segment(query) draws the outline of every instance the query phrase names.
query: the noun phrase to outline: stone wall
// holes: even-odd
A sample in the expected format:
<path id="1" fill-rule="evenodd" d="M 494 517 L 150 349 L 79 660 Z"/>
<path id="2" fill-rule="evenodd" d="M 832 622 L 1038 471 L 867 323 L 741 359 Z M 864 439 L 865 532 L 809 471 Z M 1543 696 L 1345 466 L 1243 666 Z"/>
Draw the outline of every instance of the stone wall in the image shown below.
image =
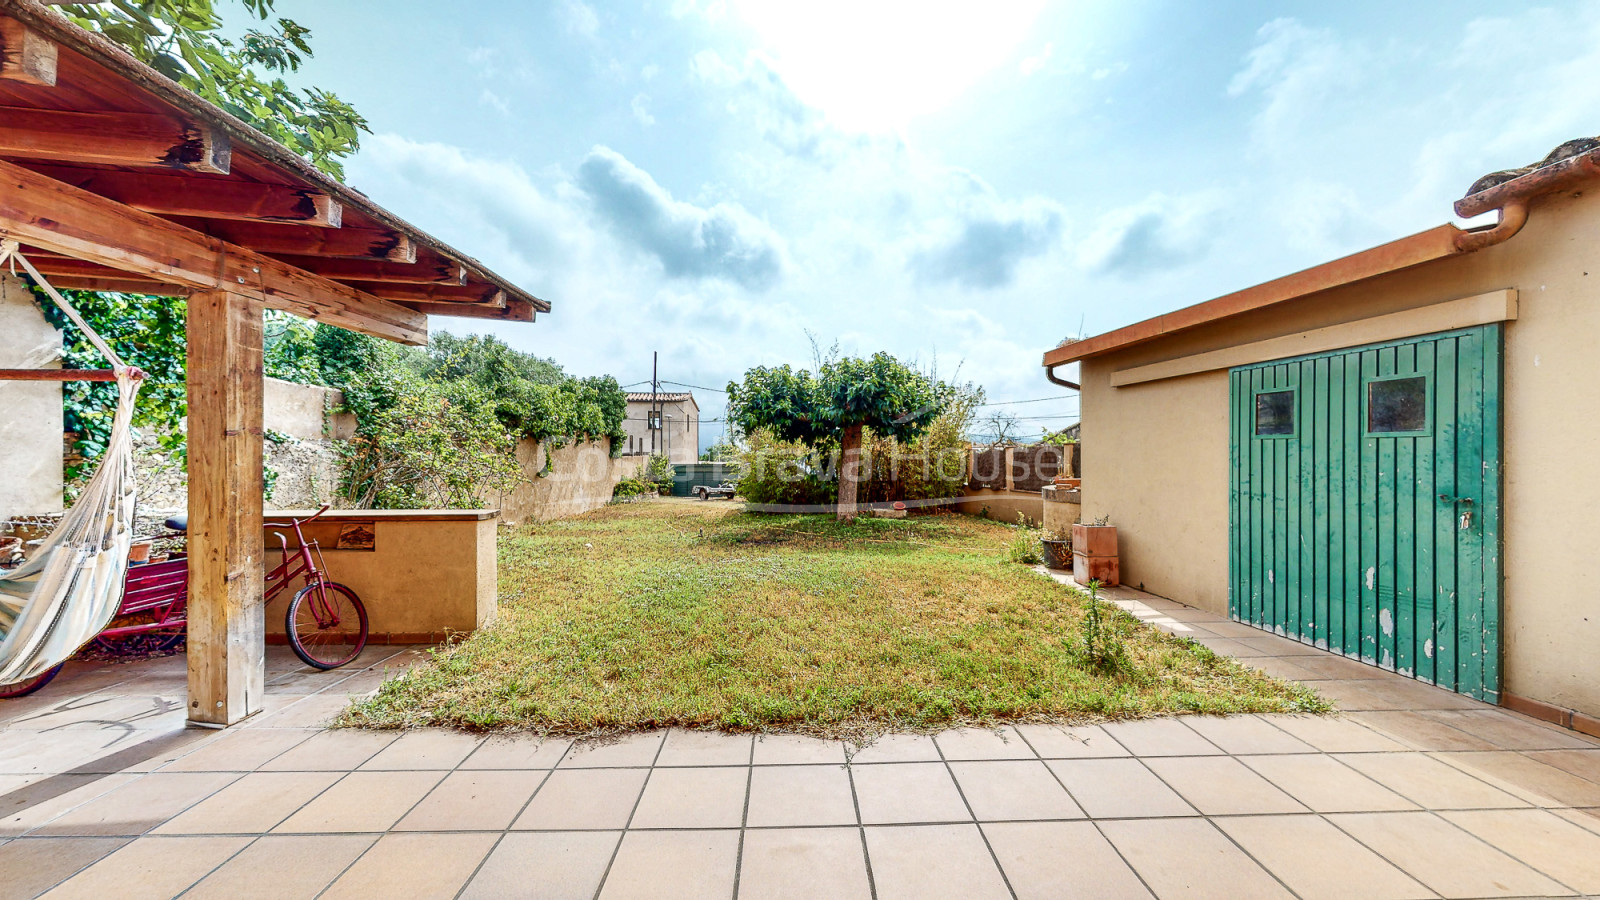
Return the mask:
<path id="1" fill-rule="evenodd" d="M 545 443 L 525 439 L 519 443 L 516 454 L 527 479 L 513 491 L 503 494 L 500 499 L 501 516 L 504 522 L 515 524 L 531 521 L 544 521 L 585 512 L 608 504 L 617 483 L 638 471 L 646 459 L 638 456 L 609 457 L 609 442 L 569 443 L 550 451 Z M 542 475 L 548 458 L 551 468 Z"/>
<path id="2" fill-rule="evenodd" d="M 63 501 L 63 414 L 62 385 L 58 382 L 28 382 L 0 381 L 0 520 L 21 515 L 34 515 L 61 511 Z M 24 282 L 15 276 L 0 273 L 0 368 L 59 368 L 61 334 L 45 319 Z"/>

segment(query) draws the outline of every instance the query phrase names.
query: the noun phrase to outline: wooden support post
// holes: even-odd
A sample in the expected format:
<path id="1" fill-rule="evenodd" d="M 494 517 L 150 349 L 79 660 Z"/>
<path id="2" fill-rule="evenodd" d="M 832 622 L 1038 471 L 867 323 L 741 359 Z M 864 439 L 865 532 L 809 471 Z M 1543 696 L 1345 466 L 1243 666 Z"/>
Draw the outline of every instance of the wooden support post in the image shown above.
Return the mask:
<path id="1" fill-rule="evenodd" d="M 231 725 L 263 709 L 265 629 L 263 591 L 263 304 L 256 298 L 219 290 L 192 294 L 187 305 L 189 572 L 188 630 L 189 721 L 209 725 Z"/>

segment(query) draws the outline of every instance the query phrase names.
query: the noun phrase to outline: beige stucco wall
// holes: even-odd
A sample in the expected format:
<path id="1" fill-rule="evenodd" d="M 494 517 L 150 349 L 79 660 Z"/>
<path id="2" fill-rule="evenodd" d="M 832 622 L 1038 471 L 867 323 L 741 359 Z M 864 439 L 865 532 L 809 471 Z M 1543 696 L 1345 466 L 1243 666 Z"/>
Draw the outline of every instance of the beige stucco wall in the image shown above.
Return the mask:
<path id="1" fill-rule="evenodd" d="M 1305 298 L 1082 363 L 1083 517 L 1109 516 L 1120 532 L 1123 582 L 1223 613 L 1228 601 L 1228 380 L 1226 370 L 1114 388 L 1108 378 L 1117 370 L 1346 322 L 1354 345 L 1363 344 L 1361 319 L 1512 287 L 1519 293 L 1519 317 L 1505 328 L 1503 673 L 1505 691 L 1593 715 L 1600 712 L 1600 556 L 1594 552 L 1594 518 L 1600 506 L 1600 416 L 1600 237 L 1600 199 L 1564 193 L 1537 201 L 1525 230 L 1505 244 Z"/>
<path id="2" fill-rule="evenodd" d="M 662 403 L 663 427 L 656 435 L 656 452 L 666 454 L 674 465 L 698 461 L 699 425 L 700 416 L 697 403 L 691 399 Z M 648 420 L 649 402 L 629 401 L 624 422 L 625 441 L 622 453 L 626 455 L 648 455 L 652 446 Z"/>
<path id="3" fill-rule="evenodd" d="M 374 520 L 374 551 L 322 549 L 327 576 L 355 591 L 369 612 L 369 631 L 375 640 L 398 642 L 442 640 L 447 632 L 468 632 L 488 624 L 497 613 L 496 516 L 493 511 L 451 511 L 365 510 L 326 513 L 325 521 Z M 266 620 L 269 634 L 283 634 L 288 603 L 292 598 L 286 593 L 269 604 Z M 267 566 L 276 566 L 280 560 L 279 543 L 269 528 L 266 535 Z"/>
<path id="4" fill-rule="evenodd" d="M 1042 505 L 1042 526 L 1046 532 L 1061 533 L 1070 531 L 1072 525 L 1080 522 L 1081 505 L 1079 492 L 1060 489 L 1050 486 L 1043 489 L 1042 494 L 1044 501 Z"/>
<path id="5" fill-rule="evenodd" d="M 62 510 L 63 466 L 63 413 L 61 383 L 0 381 L 0 474 L 0 520 L 15 516 L 56 512 Z M 8 274 L 0 274 L 0 368 L 60 368 L 61 335 L 43 316 L 23 280 Z"/>
<path id="6" fill-rule="evenodd" d="M 641 456 L 610 458 L 608 442 L 603 441 L 570 443 L 554 449 L 550 472 L 542 476 L 538 474 L 545 466 L 548 444 L 523 439 L 517 447 L 517 456 L 526 480 L 513 491 L 500 496 L 502 520 L 518 524 L 530 521 L 545 521 L 598 508 L 609 502 L 616 484 L 622 479 L 635 473 L 646 459 Z"/>
<path id="7" fill-rule="evenodd" d="M 1039 491 L 1028 492 L 969 488 L 955 503 L 955 511 L 970 515 L 982 515 L 987 509 L 987 516 L 991 519 L 1009 524 L 1018 523 L 1020 513 L 1031 524 L 1040 524 L 1044 517 L 1044 504 Z"/>
<path id="8" fill-rule="evenodd" d="M 328 439 L 347 440 L 354 435 L 356 422 L 352 413 L 336 411 L 343 407 L 343 394 L 339 390 L 312 385 L 307 385 L 266 377 L 263 381 L 263 425 L 266 430 L 280 432 L 302 440 L 317 441 Z"/>

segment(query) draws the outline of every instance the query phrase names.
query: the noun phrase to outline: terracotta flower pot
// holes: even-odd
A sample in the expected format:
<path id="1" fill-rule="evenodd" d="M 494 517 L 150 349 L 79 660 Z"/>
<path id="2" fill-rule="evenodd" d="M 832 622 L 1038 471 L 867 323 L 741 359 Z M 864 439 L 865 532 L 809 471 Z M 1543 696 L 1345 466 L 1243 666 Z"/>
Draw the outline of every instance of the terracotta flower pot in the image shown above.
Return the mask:
<path id="1" fill-rule="evenodd" d="M 145 542 L 136 542 L 130 545 L 129 554 L 129 563 L 137 565 L 146 564 L 149 560 L 153 546 L 153 542 Z"/>
<path id="2" fill-rule="evenodd" d="M 1106 587 L 1120 585 L 1120 562 L 1116 527 L 1108 525 L 1091 525 L 1075 524 L 1073 528 L 1073 579 L 1080 584 L 1087 584 L 1091 581 L 1098 581 Z"/>

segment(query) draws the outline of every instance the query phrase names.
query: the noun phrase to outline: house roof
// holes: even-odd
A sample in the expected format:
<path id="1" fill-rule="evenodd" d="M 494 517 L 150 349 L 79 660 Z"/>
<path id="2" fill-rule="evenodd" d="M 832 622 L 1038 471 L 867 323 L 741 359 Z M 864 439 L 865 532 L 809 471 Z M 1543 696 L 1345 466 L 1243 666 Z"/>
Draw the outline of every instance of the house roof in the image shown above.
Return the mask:
<path id="1" fill-rule="evenodd" d="M 662 392 L 653 395 L 649 392 L 627 392 L 626 398 L 628 402 L 633 403 L 641 402 L 648 403 L 654 400 L 667 403 L 678 402 L 694 402 L 693 394 L 688 392 L 678 392 L 672 393 Z"/>
<path id="2" fill-rule="evenodd" d="M 0 195 L 33 192 L 2 211 L 10 218 L 38 223 L 39 213 L 22 205 L 30 197 L 92 205 L 103 197 L 134 213 L 131 228 L 147 224 L 170 239 L 196 237 L 223 256 L 245 251 L 270 258 L 273 272 L 288 268 L 310 277 L 328 299 L 320 311 L 337 324 L 343 305 L 367 303 L 403 312 L 528 321 L 551 306 L 460 251 L 384 209 L 361 192 L 327 176 L 293 151 L 142 63 L 116 43 L 80 27 L 37 0 L 0 0 Z M 16 230 L 25 252 L 53 284 L 159 294 L 197 288 L 181 266 L 117 266 L 113 257 L 64 252 L 58 244 Z M 294 309 L 315 316 L 319 309 Z"/>
<path id="3" fill-rule="evenodd" d="M 1066 342 L 1044 354 L 1043 365 L 1050 367 L 1093 357 L 1312 294 L 1436 260 L 1477 251 L 1514 235 L 1526 220 L 1528 200 L 1600 176 L 1600 137 L 1566 142 L 1535 165 L 1495 173 L 1479 178 L 1454 208 L 1458 216 L 1473 217 L 1499 208 L 1502 212 L 1500 224 L 1487 228 L 1466 230 L 1447 224 L 1268 282 L 1079 341 Z"/>

